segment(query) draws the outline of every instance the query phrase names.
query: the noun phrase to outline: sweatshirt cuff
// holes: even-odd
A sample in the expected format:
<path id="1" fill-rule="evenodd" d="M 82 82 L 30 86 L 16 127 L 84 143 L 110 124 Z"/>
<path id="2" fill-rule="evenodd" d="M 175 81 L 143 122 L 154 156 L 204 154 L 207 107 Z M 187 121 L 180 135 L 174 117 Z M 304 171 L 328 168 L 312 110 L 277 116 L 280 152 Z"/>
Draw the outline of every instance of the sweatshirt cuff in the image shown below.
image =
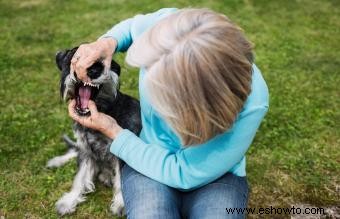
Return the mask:
<path id="1" fill-rule="evenodd" d="M 129 28 L 129 21 L 130 23 L 132 19 L 128 19 L 124 21 L 121 21 L 123 22 L 117 24 L 110 30 L 106 32 L 106 33 L 99 37 L 99 39 L 104 38 L 112 38 L 116 40 L 117 42 L 117 47 L 115 51 L 115 52 L 119 51 L 120 52 L 126 51 L 129 46 L 130 45 L 132 40 Z"/>
<path id="2" fill-rule="evenodd" d="M 123 129 L 122 132 L 121 130 L 111 144 L 110 148 L 110 152 L 119 157 L 120 157 L 121 151 L 126 144 L 126 143 L 128 140 L 130 138 L 135 134 L 133 133 L 127 129 Z"/>
<path id="3" fill-rule="evenodd" d="M 105 34 L 106 35 L 103 35 L 97 39 L 110 38 L 116 40 L 117 44 L 117 46 L 114 52 L 115 53 L 119 52 L 123 50 L 123 44 L 121 38 L 119 37 L 118 36 Z"/>

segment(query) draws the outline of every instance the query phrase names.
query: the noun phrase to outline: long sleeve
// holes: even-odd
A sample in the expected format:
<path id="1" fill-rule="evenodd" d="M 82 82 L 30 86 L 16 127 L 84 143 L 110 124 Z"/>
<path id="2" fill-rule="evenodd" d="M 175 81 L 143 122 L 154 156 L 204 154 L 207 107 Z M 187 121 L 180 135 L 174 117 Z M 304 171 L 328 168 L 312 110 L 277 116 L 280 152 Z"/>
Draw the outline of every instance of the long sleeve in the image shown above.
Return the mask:
<path id="1" fill-rule="evenodd" d="M 242 112 L 231 130 L 215 137 L 209 141 L 203 144 L 181 149 L 174 153 L 167 149 L 153 144 L 147 144 L 131 132 L 127 130 L 123 130 L 112 143 L 111 148 L 111 152 L 120 158 L 137 171 L 155 180 L 175 188 L 186 190 L 193 189 L 204 185 L 220 177 L 244 159 L 245 154 L 252 141 L 259 126 L 267 110 L 268 106 L 254 107 Z"/>
<path id="2" fill-rule="evenodd" d="M 123 52 L 127 50 L 130 46 L 135 38 L 145 31 L 151 27 L 161 19 L 177 10 L 176 8 L 164 8 L 155 12 L 143 15 L 137 15 L 132 18 L 127 19 L 115 25 L 106 33 L 99 38 L 106 38 L 110 37 L 116 39 L 118 43 L 116 50 L 116 52 Z"/>
<path id="3" fill-rule="evenodd" d="M 186 148 L 181 146 L 175 133 L 172 133 L 171 129 L 162 118 L 157 116 L 148 100 L 147 95 L 143 86 L 143 80 L 145 72 L 141 68 L 139 80 L 139 88 L 143 128 L 139 137 L 128 130 L 121 131 L 111 145 L 110 151 L 124 161 L 135 170 L 157 181 L 172 187 L 185 190 L 189 190 L 194 189 L 209 183 L 218 178 L 227 172 L 231 172 L 241 176 L 245 176 L 245 154 L 251 143 L 262 120 L 268 109 L 268 90 L 260 72 L 254 64 L 253 69 L 252 91 L 248 98 L 242 111 L 239 115 L 233 127 L 228 131 L 213 138 L 207 142 L 199 145 L 191 146 Z M 173 8 L 169 9 L 162 9 L 154 13 L 143 15 L 138 15 L 133 18 L 124 21 L 116 25 L 104 35 L 101 37 L 114 37 L 118 42 L 118 46 L 116 51 L 126 51 L 137 37 L 164 17 L 177 10 Z"/>

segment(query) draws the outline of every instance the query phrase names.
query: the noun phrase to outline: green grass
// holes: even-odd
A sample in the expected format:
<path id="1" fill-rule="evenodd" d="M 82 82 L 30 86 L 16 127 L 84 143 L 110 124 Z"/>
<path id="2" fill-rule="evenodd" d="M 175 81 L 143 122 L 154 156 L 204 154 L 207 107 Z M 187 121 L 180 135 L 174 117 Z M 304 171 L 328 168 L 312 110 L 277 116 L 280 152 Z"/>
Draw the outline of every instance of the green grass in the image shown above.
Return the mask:
<path id="1" fill-rule="evenodd" d="M 71 121 L 67 115 L 65 104 L 61 103 L 58 94 L 59 75 L 54 63 L 55 51 L 94 40 L 119 21 L 139 13 L 151 12 L 163 7 L 207 7 L 225 14 L 242 27 L 255 46 L 257 64 L 262 71 L 270 90 L 270 109 L 247 155 L 248 178 L 251 186 L 250 207 L 261 207 L 274 206 L 281 207 L 296 203 L 308 203 L 318 206 L 340 205 L 340 116 L 339 112 L 340 104 L 340 61 L 339 57 L 340 13 L 340 2 L 335 0 L 305 0 L 269 1 L 265 0 L 191 1 L 135 1 L 113 0 L 102 1 L 30 0 L 25 1 L 15 0 L 10 1 L 0 0 L 0 190 L 0 214 L 10 218 L 56 218 L 54 204 L 61 195 L 70 188 L 76 168 L 75 161 L 62 168 L 50 171 L 44 167 L 48 159 L 64 152 L 65 148 L 60 138 L 63 133 L 71 133 Z M 88 195 L 88 200 L 79 206 L 77 212 L 68 218 L 110 218 L 109 206 L 112 191 L 98 184 L 96 193 Z M 115 59 L 123 65 L 122 80 L 122 90 L 137 97 L 138 73 L 134 70 L 125 68 L 123 55 L 117 55 Z"/>

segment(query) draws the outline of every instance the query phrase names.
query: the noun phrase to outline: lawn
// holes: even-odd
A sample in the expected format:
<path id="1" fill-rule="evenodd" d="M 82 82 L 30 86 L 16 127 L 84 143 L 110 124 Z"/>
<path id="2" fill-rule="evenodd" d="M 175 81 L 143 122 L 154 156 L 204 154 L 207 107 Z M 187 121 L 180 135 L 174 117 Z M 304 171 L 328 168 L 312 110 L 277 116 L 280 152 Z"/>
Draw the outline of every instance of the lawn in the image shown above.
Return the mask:
<path id="1" fill-rule="evenodd" d="M 56 51 L 94 40 L 119 21 L 139 13 L 151 12 L 163 7 L 207 7 L 227 15 L 244 29 L 249 39 L 255 44 L 256 62 L 268 84 L 270 92 L 270 109 L 247 155 L 247 171 L 251 190 L 249 207 L 266 207 L 270 206 L 283 207 L 299 203 L 306 203 L 316 206 L 340 206 L 340 60 L 339 56 L 340 46 L 340 2 L 335 0 L 305 0 L 269 1 L 265 0 L 189 1 L 152 1 L 148 0 L 138 1 L 111 0 L 101 1 L 89 0 L 85 1 L 47 0 L 0 0 L 0 192 L 0 217 L 11 218 L 57 218 L 53 205 L 61 195 L 70 188 L 76 169 L 76 162 L 71 162 L 61 169 L 51 170 L 44 168 L 47 159 L 66 151 L 60 137 L 64 133 L 71 134 L 71 121 L 66 112 L 66 105 L 60 101 L 58 90 L 59 76 L 54 61 Z M 95 193 L 88 196 L 88 200 L 80 205 L 76 213 L 68 218 L 110 218 L 109 204 L 112 196 L 110 189 L 98 185 Z M 114 57 L 123 67 L 121 81 L 122 91 L 137 97 L 138 75 L 136 70 L 127 67 L 124 63 L 124 54 L 119 54 Z"/>

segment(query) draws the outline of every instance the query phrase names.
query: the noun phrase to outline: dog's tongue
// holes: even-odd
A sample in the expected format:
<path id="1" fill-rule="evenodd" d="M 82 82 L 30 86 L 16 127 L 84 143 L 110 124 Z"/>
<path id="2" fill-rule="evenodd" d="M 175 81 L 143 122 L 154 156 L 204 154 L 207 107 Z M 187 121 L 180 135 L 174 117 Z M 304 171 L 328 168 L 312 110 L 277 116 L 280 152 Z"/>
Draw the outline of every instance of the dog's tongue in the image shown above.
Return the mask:
<path id="1" fill-rule="evenodd" d="M 81 109 L 87 109 L 88 107 L 88 103 L 91 96 L 91 88 L 88 86 L 82 86 L 79 88 L 80 104 Z"/>

